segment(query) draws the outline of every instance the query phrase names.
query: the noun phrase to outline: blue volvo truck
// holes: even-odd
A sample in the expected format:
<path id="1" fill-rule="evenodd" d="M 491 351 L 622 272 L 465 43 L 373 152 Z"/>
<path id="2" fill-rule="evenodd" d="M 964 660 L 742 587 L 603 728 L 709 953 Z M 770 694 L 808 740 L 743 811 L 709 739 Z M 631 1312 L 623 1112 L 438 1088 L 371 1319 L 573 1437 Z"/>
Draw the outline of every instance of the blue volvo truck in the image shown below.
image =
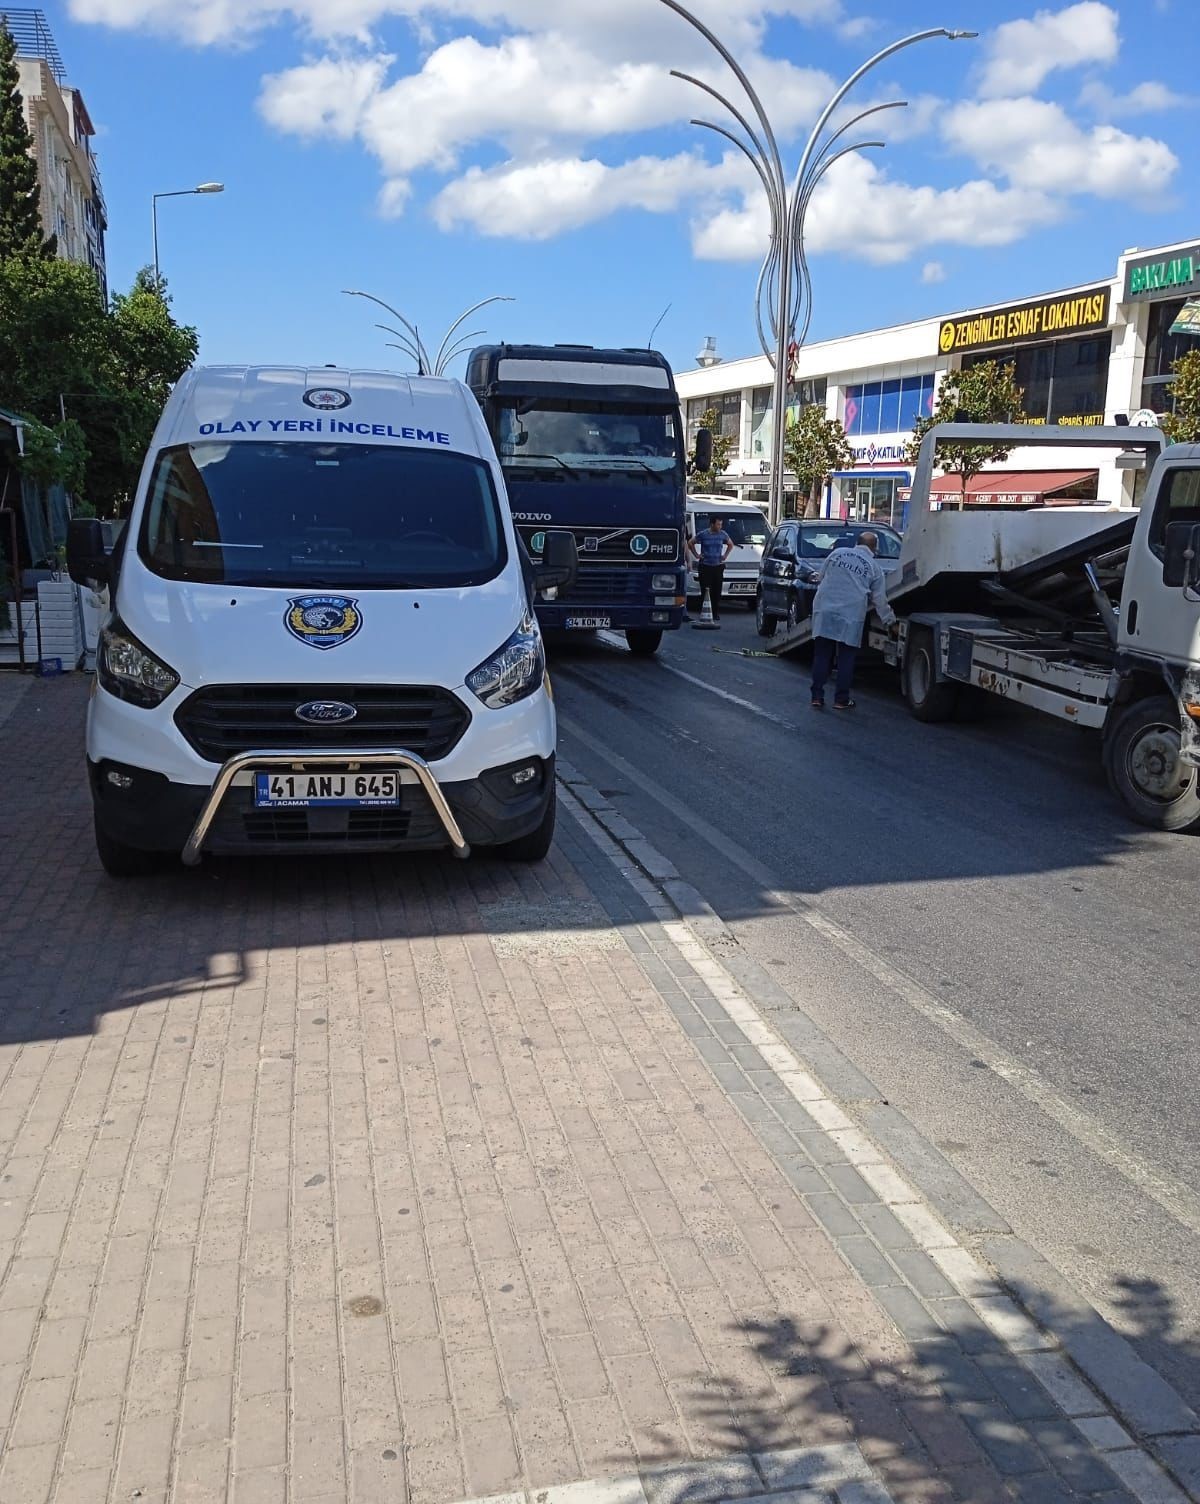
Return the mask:
<path id="1" fill-rule="evenodd" d="M 471 355 L 467 379 L 481 406 L 503 468 L 515 526 L 535 564 L 541 557 L 547 532 L 566 529 L 575 535 L 580 566 L 574 585 L 536 606 L 542 628 L 569 632 L 611 629 L 624 632 L 631 652 L 644 657 L 657 651 L 664 631 L 678 629 L 684 614 L 684 529 L 687 465 L 686 441 L 672 371 L 663 355 L 650 350 L 504 344 L 478 347 Z M 704 432 L 697 438 L 697 469 L 711 464 L 711 436 Z"/>

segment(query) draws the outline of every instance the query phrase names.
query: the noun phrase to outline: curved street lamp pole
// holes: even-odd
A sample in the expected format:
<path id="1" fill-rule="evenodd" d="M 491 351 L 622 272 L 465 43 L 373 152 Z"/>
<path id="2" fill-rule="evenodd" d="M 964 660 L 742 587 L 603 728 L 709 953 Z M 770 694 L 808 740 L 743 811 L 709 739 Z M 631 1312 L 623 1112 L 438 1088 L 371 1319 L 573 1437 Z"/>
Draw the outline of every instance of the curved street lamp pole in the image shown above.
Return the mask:
<path id="1" fill-rule="evenodd" d="M 396 335 L 400 343 L 386 342 L 387 347 L 401 349 L 417 362 L 417 375 L 444 376 L 453 360 L 462 353 L 469 341 L 486 332 L 480 330 L 454 340 L 455 333 L 471 315 L 489 304 L 505 301 L 515 301 L 511 296 L 497 295 L 484 299 L 465 310 L 449 328 L 438 350 L 436 358 L 431 359 L 415 324 L 410 322 L 397 310 L 374 295 L 360 290 L 343 289 L 345 295 L 365 298 L 383 308 L 400 322 L 407 334 L 388 325 L 376 323 L 375 327 Z"/>
<path id="2" fill-rule="evenodd" d="M 844 81 L 824 108 L 810 134 L 789 192 L 776 137 L 768 116 L 744 69 L 712 30 L 690 12 L 680 0 L 660 0 L 703 36 L 737 79 L 760 129 L 755 130 L 744 114 L 710 84 L 673 69 L 672 75 L 698 88 L 722 104 L 746 139 L 730 129 L 699 119 L 690 123 L 717 132 L 750 159 L 767 197 L 771 228 L 768 250 L 758 277 L 755 295 L 755 317 L 760 344 L 773 365 L 773 407 L 769 510 L 772 523 L 782 516 L 784 492 L 784 449 L 790 349 L 807 338 L 812 306 L 811 283 L 804 241 L 805 219 L 814 189 L 834 162 L 851 152 L 884 145 L 880 142 L 866 140 L 833 152 L 834 143 L 856 123 L 882 110 L 902 107 L 905 101 L 891 101 L 862 111 L 821 141 L 831 117 L 843 99 L 868 71 L 895 53 L 918 42 L 937 37 L 955 40 L 973 37 L 978 33 L 937 28 L 911 34 L 878 51 Z M 764 299 L 768 308 L 767 322 L 775 347 L 769 344 L 763 318 Z M 796 338 L 802 310 L 805 321 Z"/>

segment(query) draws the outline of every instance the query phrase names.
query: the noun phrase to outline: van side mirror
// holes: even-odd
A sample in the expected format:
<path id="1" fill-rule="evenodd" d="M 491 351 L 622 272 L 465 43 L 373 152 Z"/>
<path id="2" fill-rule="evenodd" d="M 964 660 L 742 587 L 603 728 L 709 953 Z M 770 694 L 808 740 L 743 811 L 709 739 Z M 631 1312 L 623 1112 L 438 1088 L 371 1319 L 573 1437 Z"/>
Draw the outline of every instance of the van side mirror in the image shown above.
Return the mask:
<path id="1" fill-rule="evenodd" d="M 578 553 L 574 534 L 564 531 L 547 531 L 541 560 L 534 568 L 534 587 L 539 594 L 551 589 L 568 588 L 574 585 L 578 571 Z"/>
<path id="2" fill-rule="evenodd" d="M 1165 531 L 1164 584 L 1169 588 L 1200 589 L 1200 523 L 1177 522 L 1168 525 Z"/>
<path id="3" fill-rule="evenodd" d="M 111 562 L 105 550 L 101 523 L 97 518 L 72 519 L 68 526 L 66 549 L 68 573 L 74 584 L 102 588 L 111 581 Z"/>
<path id="4" fill-rule="evenodd" d="M 713 436 L 711 430 L 704 428 L 699 428 L 696 434 L 694 458 L 694 470 L 699 473 L 706 473 L 711 470 L 713 461 Z"/>

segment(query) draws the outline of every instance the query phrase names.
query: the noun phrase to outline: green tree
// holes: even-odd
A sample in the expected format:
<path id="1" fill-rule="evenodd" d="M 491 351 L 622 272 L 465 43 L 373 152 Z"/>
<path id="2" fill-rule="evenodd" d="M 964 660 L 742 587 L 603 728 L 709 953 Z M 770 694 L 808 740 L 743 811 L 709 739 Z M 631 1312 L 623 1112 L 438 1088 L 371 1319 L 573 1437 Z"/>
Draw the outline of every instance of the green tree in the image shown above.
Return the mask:
<path id="1" fill-rule="evenodd" d="M 802 516 L 813 517 L 818 516 L 820 488 L 828 476 L 837 470 L 851 468 L 854 463 L 854 455 L 840 420 L 828 418 L 823 407 L 818 404 L 808 404 L 800 408 L 796 421 L 788 426 L 784 442 L 784 468 L 796 476 L 799 490 L 806 498 Z"/>
<path id="2" fill-rule="evenodd" d="M 1023 409 L 1024 390 L 1015 384 L 1013 365 L 986 361 L 968 368 L 950 372 L 944 377 L 932 413 L 918 420 L 906 457 L 908 464 L 915 465 L 923 435 L 935 424 L 957 421 L 980 423 L 1022 423 L 1028 420 Z M 961 486 L 960 507 L 964 505 L 968 483 L 988 462 L 1000 462 L 1008 457 L 1010 449 L 1005 445 L 957 442 L 938 445 L 937 460 L 946 473 L 959 476 Z"/>
<path id="3" fill-rule="evenodd" d="M 1169 441 L 1176 443 L 1200 443 L 1200 349 L 1193 349 L 1174 362 L 1171 368 L 1174 379 L 1168 389 L 1174 410 L 1162 416 L 1161 426 Z"/>
<path id="4" fill-rule="evenodd" d="M 20 92 L 15 42 L 6 25 L 0 19 L 0 258 L 16 255 L 54 255 L 55 243 L 43 236 L 39 204 L 39 187 L 36 164 L 32 154 L 33 143 L 26 120 L 23 97 Z"/>
<path id="5" fill-rule="evenodd" d="M 707 409 L 699 420 L 698 427 L 709 429 L 713 436 L 713 457 L 710 469 L 706 471 L 694 471 L 689 479 L 689 483 L 695 491 L 706 492 L 714 488 L 728 466 L 731 454 L 737 444 L 735 438 L 720 433 L 720 415 L 716 409 Z"/>

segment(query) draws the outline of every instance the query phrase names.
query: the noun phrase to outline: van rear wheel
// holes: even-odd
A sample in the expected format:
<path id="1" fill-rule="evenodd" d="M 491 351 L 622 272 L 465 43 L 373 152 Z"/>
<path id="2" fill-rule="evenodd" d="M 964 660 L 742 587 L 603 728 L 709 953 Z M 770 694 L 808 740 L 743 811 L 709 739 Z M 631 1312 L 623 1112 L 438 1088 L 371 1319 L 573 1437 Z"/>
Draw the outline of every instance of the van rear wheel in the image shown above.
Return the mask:
<path id="1" fill-rule="evenodd" d="M 630 652 L 636 656 L 649 657 L 656 653 L 661 643 L 663 634 L 661 630 L 639 629 L 627 629 L 625 634 Z"/>
<path id="2" fill-rule="evenodd" d="M 1159 694 L 1132 704 L 1117 723 L 1104 751 L 1109 784 L 1139 823 L 1158 830 L 1177 833 L 1200 823 L 1200 771 L 1181 761 L 1180 713 L 1174 697 Z"/>

